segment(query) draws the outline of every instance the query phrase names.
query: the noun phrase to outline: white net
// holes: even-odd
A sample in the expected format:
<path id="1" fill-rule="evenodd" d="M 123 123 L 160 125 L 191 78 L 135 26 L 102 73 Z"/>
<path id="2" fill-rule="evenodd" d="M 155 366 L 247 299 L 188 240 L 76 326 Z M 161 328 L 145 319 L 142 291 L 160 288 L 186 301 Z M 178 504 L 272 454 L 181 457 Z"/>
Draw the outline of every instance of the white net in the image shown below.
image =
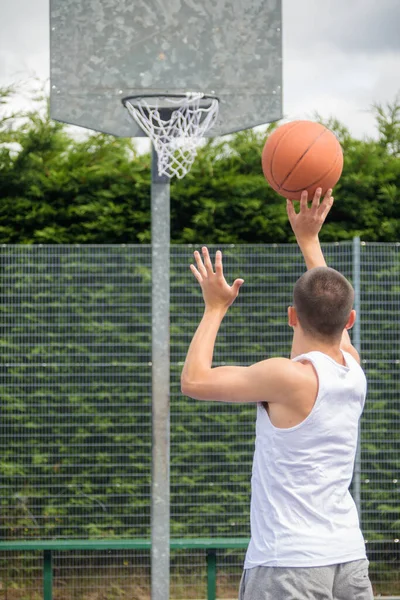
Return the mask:
<path id="1" fill-rule="evenodd" d="M 132 117 L 152 141 L 158 156 L 158 169 L 159 175 L 174 176 L 182 178 L 188 173 L 195 159 L 199 145 L 206 132 L 213 126 L 218 114 L 218 99 L 207 97 L 200 93 L 194 93 L 183 96 L 137 97 L 129 99 L 125 99 L 124 104 Z"/>

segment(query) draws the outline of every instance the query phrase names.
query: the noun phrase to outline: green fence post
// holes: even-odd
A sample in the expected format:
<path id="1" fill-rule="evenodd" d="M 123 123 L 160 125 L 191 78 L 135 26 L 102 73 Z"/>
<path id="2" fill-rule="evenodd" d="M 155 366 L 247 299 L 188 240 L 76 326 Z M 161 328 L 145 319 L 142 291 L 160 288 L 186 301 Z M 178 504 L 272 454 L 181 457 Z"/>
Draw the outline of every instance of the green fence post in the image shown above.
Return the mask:
<path id="1" fill-rule="evenodd" d="M 44 600 L 52 600 L 53 596 L 52 591 L 53 585 L 52 558 L 52 554 L 51 550 L 44 550 L 43 557 L 43 596 Z"/>
<path id="2" fill-rule="evenodd" d="M 207 600 L 216 600 L 217 571 L 216 549 L 208 548 L 206 557 L 207 567 Z"/>

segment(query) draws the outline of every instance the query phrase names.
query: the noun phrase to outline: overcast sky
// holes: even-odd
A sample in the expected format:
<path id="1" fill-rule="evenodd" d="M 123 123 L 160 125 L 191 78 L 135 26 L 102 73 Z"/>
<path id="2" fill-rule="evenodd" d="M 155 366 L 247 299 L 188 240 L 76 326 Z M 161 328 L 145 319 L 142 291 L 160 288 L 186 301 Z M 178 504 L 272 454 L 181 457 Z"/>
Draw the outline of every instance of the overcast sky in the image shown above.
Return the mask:
<path id="1" fill-rule="evenodd" d="M 284 102 L 284 113 L 287 118 L 313 118 L 316 111 L 324 117 L 335 116 L 347 125 L 354 135 L 361 137 L 375 135 L 374 120 L 370 112 L 372 103 L 392 101 L 400 91 L 400 0 L 283 0 Z M 44 81 L 49 79 L 48 0 L 0 0 L 0 85 L 6 85 L 32 77 L 37 77 Z"/>

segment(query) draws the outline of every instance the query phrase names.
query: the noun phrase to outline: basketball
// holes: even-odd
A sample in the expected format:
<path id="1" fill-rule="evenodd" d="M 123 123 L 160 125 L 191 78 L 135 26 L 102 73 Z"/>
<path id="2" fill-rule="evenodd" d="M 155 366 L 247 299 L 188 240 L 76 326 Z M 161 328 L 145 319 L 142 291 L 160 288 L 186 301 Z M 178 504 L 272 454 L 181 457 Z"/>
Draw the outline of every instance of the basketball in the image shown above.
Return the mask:
<path id="1" fill-rule="evenodd" d="M 322 194 L 335 185 L 339 179 L 343 168 L 343 153 L 340 145 L 334 133 L 320 123 L 303 120 L 290 122 L 279 127 L 267 138 L 262 154 L 262 166 L 264 175 L 271 186 L 277 193 L 286 198 L 293 200 L 299 200 L 303 190 L 307 190 L 309 199 L 312 199 L 317 188 L 322 187 Z"/>

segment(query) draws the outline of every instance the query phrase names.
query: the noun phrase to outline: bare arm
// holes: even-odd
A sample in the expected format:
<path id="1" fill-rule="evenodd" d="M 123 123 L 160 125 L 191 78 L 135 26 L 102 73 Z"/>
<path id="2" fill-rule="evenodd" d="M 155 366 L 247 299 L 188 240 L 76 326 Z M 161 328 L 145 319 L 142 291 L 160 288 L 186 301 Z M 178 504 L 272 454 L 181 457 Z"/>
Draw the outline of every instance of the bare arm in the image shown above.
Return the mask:
<path id="1" fill-rule="evenodd" d="M 204 314 L 190 345 L 181 376 L 181 389 L 184 394 L 196 399 L 232 402 L 281 402 L 296 401 L 299 389 L 303 387 L 299 383 L 305 375 L 301 365 L 284 358 L 275 358 L 263 361 L 247 367 L 230 366 L 212 367 L 214 347 L 220 325 L 229 307 L 236 298 L 243 280 L 237 279 L 232 286 L 228 285 L 223 275 L 221 253 L 217 252 L 214 271 L 207 249 L 203 248 L 203 262 L 198 252 L 194 253 L 197 266 L 191 265 L 192 271 L 201 286 L 205 303 Z"/>
<path id="2" fill-rule="evenodd" d="M 293 205 L 291 201 L 287 199 L 287 209 L 289 220 L 296 237 L 297 242 L 302 253 L 306 264 L 307 270 L 317 267 L 327 266 L 319 241 L 319 232 L 333 204 L 332 190 L 329 190 L 322 201 L 320 203 L 321 193 L 320 187 L 315 194 L 310 208 L 308 208 L 308 203 L 307 192 L 303 192 L 300 202 L 300 212 L 296 213 Z M 347 329 L 343 331 L 340 347 L 354 356 L 359 363 L 360 359 L 357 351 L 352 344 Z"/>

